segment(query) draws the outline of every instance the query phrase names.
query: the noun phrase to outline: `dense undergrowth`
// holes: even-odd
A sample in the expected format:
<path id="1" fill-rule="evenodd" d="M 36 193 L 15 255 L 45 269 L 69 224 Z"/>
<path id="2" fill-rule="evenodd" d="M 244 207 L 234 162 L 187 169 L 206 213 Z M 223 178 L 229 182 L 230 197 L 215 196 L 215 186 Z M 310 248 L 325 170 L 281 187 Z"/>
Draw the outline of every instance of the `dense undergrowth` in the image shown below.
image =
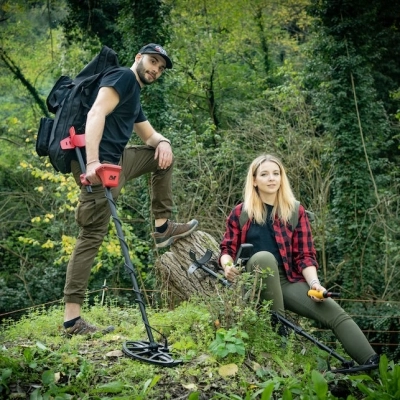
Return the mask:
<path id="1" fill-rule="evenodd" d="M 0 398 L 9 399 L 55 400 L 70 399 L 78 400 L 89 399 L 172 399 L 222 399 L 398 399 L 400 394 L 400 366 L 381 358 L 380 370 L 349 375 L 335 374 L 328 366 L 335 367 L 335 361 L 311 342 L 292 333 L 289 339 L 282 338 L 271 328 L 268 303 L 260 307 L 253 307 L 249 301 L 245 306 L 242 298 L 222 290 L 210 300 L 196 299 L 180 304 L 174 310 L 147 308 L 147 315 L 154 330 L 154 339 L 161 344 L 165 342 L 161 335 L 167 338 L 172 357 L 183 362 L 174 368 L 162 367 L 127 357 L 122 351 L 123 342 L 149 339 L 137 306 L 119 308 L 110 300 L 107 305 L 85 305 L 83 311 L 84 318 L 99 326 L 115 325 L 115 330 L 105 335 L 66 338 L 63 334 L 62 325 L 62 305 L 47 309 L 34 309 L 18 321 L 3 321 L 0 332 Z M 334 350 L 344 355 L 339 345 Z"/>

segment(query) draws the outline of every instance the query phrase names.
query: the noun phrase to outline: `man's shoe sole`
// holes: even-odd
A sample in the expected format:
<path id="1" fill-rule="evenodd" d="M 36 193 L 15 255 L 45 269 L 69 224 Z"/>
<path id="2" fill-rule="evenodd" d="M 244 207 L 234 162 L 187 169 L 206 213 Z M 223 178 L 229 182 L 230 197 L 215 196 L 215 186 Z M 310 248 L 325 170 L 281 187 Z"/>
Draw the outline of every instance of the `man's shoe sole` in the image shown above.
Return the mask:
<path id="1" fill-rule="evenodd" d="M 156 245 L 157 248 L 161 248 L 166 247 L 170 245 L 178 239 L 185 237 L 189 235 L 196 229 L 198 225 L 198 221 L 196 221 L 196 224 L 188 231 L 179 235 L 172 236 L 164 242 L 158 243 Z"/>

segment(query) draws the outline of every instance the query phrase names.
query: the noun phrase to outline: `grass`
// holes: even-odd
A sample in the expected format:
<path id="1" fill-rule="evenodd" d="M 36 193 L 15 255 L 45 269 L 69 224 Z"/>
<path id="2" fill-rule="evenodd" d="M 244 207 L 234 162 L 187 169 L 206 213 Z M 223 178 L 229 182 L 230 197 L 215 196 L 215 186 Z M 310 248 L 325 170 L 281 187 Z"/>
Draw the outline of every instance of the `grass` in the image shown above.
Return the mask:
<path id="1" fill-rule="evenodd" d="M 173 310 L 163 310 L 147 309 L 150 325 L 162 334 L 152 332 L 157 343 L 164 343 L 161 334 L 167 336 L 173 358 L 185 361 L 180 365 L 169 369 L 132 359 L 122 353 L 122 344 L 127 341 L 147 340 L 147 334 L 139 311 L 136 306 L 120 308 L 112 304 L 84 306 L 83 317 L 97 326 L 115 325 L 115 331 L 102 336 L 65 338 L 62 329 L 63 308 L 59 306 L 48 309 L 36 309 L 15 322 L 10 320 L 3 321 L 0 330 L 0 398 L 41 400 L 132 399 L 172 400 L 185 399 L 334 399 L 338 398 L 357 399 L 368 399 L 359 386 L 376 391 L 378 371 L 360 375 L 358 379 L 325 371 L 327 354 L 306 340 L 301 340 L 291 337 L 284 346 L 281 339 L 270 327 L 268 305 L 255 312 L 252 307 L 238 307 L 232 298 L 216 298 L 214 302 L 197 299 L 180 305 Z M 339 387 L 345 397 L 337 396 Z M 385 389 L 378 385 L 381 395 Z"/>

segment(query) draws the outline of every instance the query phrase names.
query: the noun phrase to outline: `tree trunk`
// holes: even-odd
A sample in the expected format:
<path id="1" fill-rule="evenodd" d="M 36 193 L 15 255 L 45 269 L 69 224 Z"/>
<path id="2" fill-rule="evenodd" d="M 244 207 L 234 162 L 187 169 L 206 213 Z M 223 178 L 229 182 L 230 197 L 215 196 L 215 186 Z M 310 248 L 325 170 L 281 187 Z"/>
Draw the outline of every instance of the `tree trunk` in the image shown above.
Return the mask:
<path id="1" fill-rule="evenodd" d="M 215 286 L 219 284 L 216 278 L 200 268 L 192 267 L 193 272 L 189 272 L 189 268 L 195 264 L 188 253 L 192 250 L 197 261 L 205 255 L 207 248 L 213 252 L 211 260 L 204 265 L 214 272 L 219 274 L 223 278 L 222 270 L 218 270 L 216 266 L 219 253 L 219 244 L 212 236 L 205 232 L 201 231 L 196 231 L 187 237 L 179 240 L 170 246 L 169 251 L 163 254 L 157 261 L 155 267 L 161 276 L 162 284 L 162 290 L 167 292 L 175 298 L 182 301 L 187 300 L 194 294 L 207 297 L 215 295 Z"/>

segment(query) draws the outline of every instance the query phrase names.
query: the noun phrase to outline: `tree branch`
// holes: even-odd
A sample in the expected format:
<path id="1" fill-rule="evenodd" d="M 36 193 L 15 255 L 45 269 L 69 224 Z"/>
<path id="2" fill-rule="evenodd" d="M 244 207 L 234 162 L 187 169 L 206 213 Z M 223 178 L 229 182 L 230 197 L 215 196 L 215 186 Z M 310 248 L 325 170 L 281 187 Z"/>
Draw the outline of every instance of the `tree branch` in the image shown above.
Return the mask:
<path id="1" fill-rule="evenodd" d="M 7 67 L 15 77 L 17 79 L 25 86 L 28 91 L 33 97 L 43 112 L 46 117 L 50 117 L 47 107 L 45 103 L 41 98 L 35 87 L 27 80 L 20 69 L 11 58 L 10 58 L 2 47 L 0 47 L 0 57 L 3 61 Z"/>

